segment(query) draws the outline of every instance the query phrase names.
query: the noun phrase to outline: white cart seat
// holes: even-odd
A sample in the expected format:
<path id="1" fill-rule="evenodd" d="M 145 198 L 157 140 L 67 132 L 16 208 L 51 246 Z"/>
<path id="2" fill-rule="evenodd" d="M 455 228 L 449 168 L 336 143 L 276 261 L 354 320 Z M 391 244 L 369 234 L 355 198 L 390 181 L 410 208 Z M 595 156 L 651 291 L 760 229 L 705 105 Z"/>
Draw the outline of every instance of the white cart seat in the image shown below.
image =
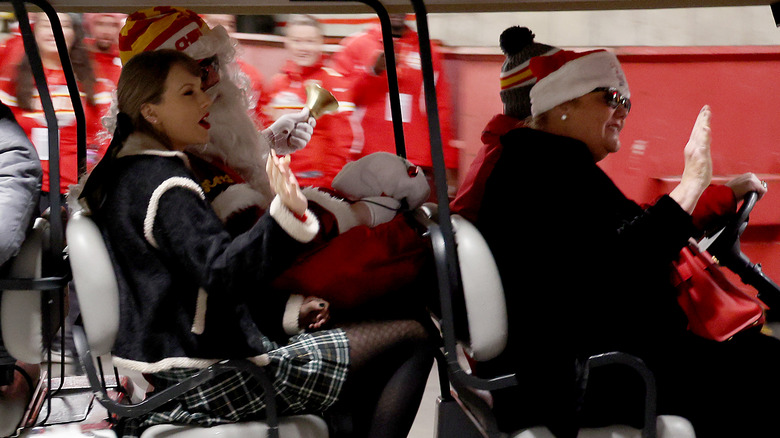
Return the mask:
<path id="1" fill-rule="evenodd" d="M 68 248 L 73 277 L 77 292 L 86 338 L 92 357 L 110 360 L 110 354 L 118 329 L 119 312 L 118 287 L 112 263 L 100 230 L 90 217 L 82 212 L 77 212 L 70 219 L 67 229 Z M 229 438 L 233 437 L 240 438 L 251 436 L 262 437 L 269 436 L 270 428 L 266 422 L 254 421 L 242 423 L 221 425 L 207 428 L 175 425 L 158 425 L 145 430 L 142 436 L 146 438 L 157 437 L 205 438 L 212 437 Z M 283 438 L 328 438 L 328 429 L 323 419 L 312 415 L 279 417 L 279 436 Z M 103 403 L 110 412 L 110 407 Z M 98 400 L 102 400 L 98 393 Z"/>
<path id="2" fill-rule="evenodd" d="M 493 359 L 501 353 L 506 345 L 508 329 L 504 293 L 499 273 L 490 249 L 479 231 L 467 220 L 457 215 L 451 216 L 454 231 L 466 314 L 468 339 L 457 339 L 460 344 L 473 360 L 482 361 Z M 507 436 L 495 429 L 495 422 L 489 407 L 490 394 L 458 382 L 457 377 L 451 376 L 458 405 L 469 411 L 459 419 L 442 418 L 460 410 L 445 405 L 446 401 L 440 401 L 437 438 L 456 436 L 466 438 L 486 436 L 491 438 Z M 658 438 L 695 438 L 694 428 L 687 419 L 677 416 L 657 416 L 656 427 Z M 580 430 L 578 438 L 642 438 L 642 430 L 622 425 L 615 425 L 606 427 Z M 512 432 L 507 435 L 514 438 L 556 438 L 546 427 L 534 427 Z M 435 216 L 436 207 L 428 204 L 423 210 L 422 221 L 427 223 L 423 216 Z M 462 427 L 464 417 L 475 426 L 476 434 L 466 432 Z M 487 427 L 486 422 L 492 422 L 493 427 Z M 449 423 L 458 425 L 450 428 Z M 456 329 L 455 333 L 462 332 Z"/>

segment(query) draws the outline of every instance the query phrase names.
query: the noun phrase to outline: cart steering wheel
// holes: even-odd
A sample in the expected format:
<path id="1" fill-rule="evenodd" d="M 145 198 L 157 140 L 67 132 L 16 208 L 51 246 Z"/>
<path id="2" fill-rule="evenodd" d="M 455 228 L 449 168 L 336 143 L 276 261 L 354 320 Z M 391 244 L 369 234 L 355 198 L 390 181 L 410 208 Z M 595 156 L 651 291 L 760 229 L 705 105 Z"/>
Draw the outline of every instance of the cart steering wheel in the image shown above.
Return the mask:
<path id="1" fill-rule="evenodd" d="M 753 264 L 747 256 L 742 253 L 740 245 L 740 237 L 747 226 L 750 214 L 758 199 L 758 192 L 749 192 L 745 197 L 742 204 L 735 215 L 723 229 L 712 238 L 705 249 L 711 254 L 718 258 L 720 264 L 737 274 L 744 283 L 753 286 L 758 292 L 758 297 L 771 308 L 766 317 L 771 321 L 780 321 L 780 287 L 764 274 L 760 264 Z"/>
<path id="2" fill-rule="evenodd" d="M 721 260 L 721 264 L 735 270 L 728 263 L 733 258 L 738 258 L 741 254 L 740 243 L 739 239 L 746 228 L 749 220 L 749 216 L 757 202 L 758 198 L 758 193 L 754 191 L 747 193 L 744 198 L 742 204 L 733 218 L 713 237 L 708 246 L 707 251 Z"/>

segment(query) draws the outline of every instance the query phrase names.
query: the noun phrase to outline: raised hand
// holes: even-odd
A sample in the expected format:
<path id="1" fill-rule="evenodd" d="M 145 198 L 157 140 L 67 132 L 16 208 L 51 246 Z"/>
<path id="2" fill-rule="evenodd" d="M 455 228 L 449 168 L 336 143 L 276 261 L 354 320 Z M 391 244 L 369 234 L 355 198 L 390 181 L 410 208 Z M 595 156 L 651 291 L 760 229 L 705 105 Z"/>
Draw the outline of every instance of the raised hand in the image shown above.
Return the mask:
<path id="1" fill-rule="evenodd" d="M 709 106 L 705 105 L 701 110 L 694 125 L 690 138 L 684 150 L 685 162 L 685 168 L 682 179 L 683 181 L 687 179 L 701 187 L 702 191 L 710 184 L 712 177 L 712 163 L 710 146 L 711 144 L 711 130 L 710 126 L 712 114 Z"/>
<path id="2" fill-rule="evenodd" d="M 669 194 L 688 213 L 692 212 L 699 198 L 711 181 L 712 177 L 712 163 L 710 147 L 711 143 L 711 131 L 710 126 L 712 114 L 709 106 L 705 105 L 701 110 L 694 125 L 690 138 L 684 149 L 685 166 L 680 184 Z"/>
<path id="3" fill-rule="evenodd" d="M 304 216 L 308 205 L 307 199 L 303 194 L 293 173 L 290 168 L 290 155 L 280 158 L 271 150 L 266 165 L 266 170 L 272 190 L 279 196 L 283 204 L 291 211 L 299 216 Z"/>

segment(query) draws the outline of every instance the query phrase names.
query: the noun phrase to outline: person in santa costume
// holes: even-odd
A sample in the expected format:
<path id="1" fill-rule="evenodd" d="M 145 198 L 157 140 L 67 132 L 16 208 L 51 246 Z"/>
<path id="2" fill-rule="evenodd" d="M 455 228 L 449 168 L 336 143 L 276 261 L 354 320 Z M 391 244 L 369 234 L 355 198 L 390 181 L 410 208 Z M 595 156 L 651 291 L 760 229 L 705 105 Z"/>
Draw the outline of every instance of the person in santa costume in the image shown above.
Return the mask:
<path id="1" fill-rule="evenodd" d="M 120 34 L 119 43 L 121 57 L 126 64 L 137 53 L 167 48 L 183 51 L 198 60 L 201 70 L 201 85 L 213 100 L 209 109 L 208 123 L 209 141 L 203 145 L 192 145 L 185 149 L 188 166 L 195 175 L 206 199 L 234 237 L 252 228 L 268 207 L 270 190 L 264 164 L 271 148 L 280 154 L 289 154 L 303 148 L 310 139 L 315 123 L 306 109 L 281 117 L 259 135 L 248 112 L 249 105 L 242 91 L 247 89 L 245 78 L 234 62 L 233 42 L 222 27 L 209 28 L 196 13 L 181 8 L 159 7 L 131 13 Z M 428 186 L 423 173 L 409 162 L 391 154 L 381 154 L 367 158 L 343 169 L 337 194 L 309 188 L 303 191 L 311 208 L 329 231 L 323 243 L 312 246 L 312 252 L 296 262 L 296 267 L 306 272 L 310 266 L 331 266 L 330 271 L 338 271 L 340 265 L 352 265 L 377 258 L 361 252 L 363 242 L 381 242 L 383 247 L 394 238 L 404 237 L 414 242 L 410 264 L 427 257 L 425 243 L 398 212 L 421 204 L 428 197 Z M 351 282 L 349 277 L 339 277 L 340 283 L 329 282 L 326 292 L 337 298 L 349 295 L 350 299 L 340 301 L 345 306 L 353 307 L 400 285 L 397 279 L 409 276 L 396 275 L 392 284 L 374 287 L 370 279 L 363 277 Z M 388 363 L 384 369 L 392 374 L 399 369 L 404 369 L 398 378 L 413 382 L 406 385 L 408 391 L 402 398 L 416 410 L 430 366 L 430 351 L 420 350 L 414 356 L 412 367 Z M 287 286 L 295 289 L 295 293 L 315 295 L 309 284 L 300 285 L 299 280 L 317 280 L 315 275 L 287 275 L 288 281 L 272 285 L 281 293 L 288 292 Z M 410 426 L 414 413 L 399 419 L 398 425 L 404 428 Z M 365 406 L 355 403 L 343 408 L 347 411 L 366 410 Z M 384 251 L 381 256 L 385 265 L 393 263 Z M 350 242 L 349 251 L 333 242 Z M 366 415 L 359 415 L 359 421 L 366 421 Z M 405 248 L 397 243 L 390 248 Z M 391 335 L 394 329 L 390 326 L 386 331 Z M 396 233 L 399 228 L 407 234 Z M 420 264 L 413 271 L 416 276 Z M 384 240 L 377 239 L 377 232 Z"/>
<path id="2" fill-rule="evenodd" d="M 270 202 L 270 186 L 262 164 L 272 147 L 280 154 L 290 153 L 305 146 L 311 136 L 315 121 L 304 111 L 285 117 L 259 133 L 249 113 L 250 103 L 246 90 L 251 90 L 249 79 L 241 70 L 235 61 L 236 51 L 235 42 L 221 25 L 211 29 L 194 11 L 173 7 L 156 7 L 135 12 L 129 15 L 119 35 L 120 56 L 124 64 L 138 53 L 166 48 L 183 51 L 199 61 L 203 72 L 203 86 L 214 100 L 211 112 L 210 140 L 208 144 L 193 147 L 189 152 L 195 159 L 191 165 L 203 182 L 206 195 L 220 218 L 227 222 L 231 217 L 239 224 L 257 217 L 266 210 Z M 110 133 L 114 127 L 108 124 Z"/>
<path id="3" fill-rule="evenodd" d="M 306 148 L 296 152 L 292 168 L 301 185 L 330 188 L 332 180 L 350 159 L 349 151 L 352 140 L 352 131 L 349 118 L 354 109 L 349 84 L 343 75 L 330 68 L 323 65 L 323 37 L 320 23 L 314 17 L 307 15 L 295 15 L 288 20 L 285 29 L 285 44 L 288 54 L 288 58 L 279 74 L 273 77 L 268 91 L 270 101 L 266 108 L 266 114 L 275 121 L 279 116 L 300 111 L 307 101 L 306 87 L 310 84 L 319 85 L 333 94 L 339 104 L 336 111 L 322 115 L 317 122 L 312 138 Z"/>
<path id="4" fill-rule="evenodd" d="M 316 121 L 309 116 L 307 107 L 292 114 L 281 115 L 272 125 L 258 133 L 248 111 L 251 106 L 244 91 L 248 89 L 248 79 L 235 61 L 235 42 L 221 25 L 211 29 L 199 15 L 190 10 L 173 7 L 155 7 L 130 14 L 119 36 L 120 56 L 124 64 L 137 53 L 167 48 L 183 51 L 199 61 L 203 72 L 203 87 L 214 101 L 210 111 L 210 141 L 204 145 L 195 145 L 186 152 L 191 155 L 190 165 L 201 180 L 206 195 L 218 216 L 235 232 L 243 231 L 265 212 L 270 202 L 268 182 L 263 163 L 272 148 L 281 155 L 295 152 L 304 148 L 311 139 Z M 378 198 L 375 203 L 364 203 L 359 205 L 372 211 L 377 225 L 392 219 L 401 200 L 408 196 L 419 198 L 418 193 L 408 194 L 387 190 L 375 193 Z M 324 192 L 306 189 L 305 194 L 325 204 L 338 215 L 351 213 L 355 208 L 354 204 L 346 204 Z M 404 179 L 411 178 L 403 171 L 394 177 L 387 174 L 389 184 L 400 176 Z M 426 190 L 411 183 L 404 187 Z M 341 184 L 347 190 L 353 184 Z M 341 195 L 349 197 L 349 190 Z M 342 218 L 346 222 L 355 220 Z"/>
<path id="5" fill-rule="evenodd" d="M 280 414 L 328 412 L 337 401 L 347 403 L 353 418 L 349 436 L 336 429 L 332 436 L 401 438 L 406 436 L 418 407 L 414 395 L 424 386 L 432 354 L 424 327 L 418 321 L 367 321 L 321 330 L 329 318 L 328 303 L 317 297 L 279 292 L 269 282 L 313 240 L 327 238 L 331 224 L 324 223 L 301 191 L 289 167 L 290 156 L 280 158 L 272 152 L 265 167 L 275 196 L 268 211 L 245 232 L 232 237 L 207 201 L 202 185 L 189 166 L 189 155 L 183 152 L 191 145 L 208 142 L 211 97 L 201 89 L 201 70 L 198 62 L 179 51 L 167 49 L 142 53 L 128 60 L 119 79 L 117 129 L 105 156 L 89 175 L 81 193 L 88 211 L 100 228 L 118 275 L 120 310 L 119 331 L 111 351 L 118 365 L 143 373 L 157 391 L 174 384 L 222 359 L 245 358 L 269 371 Z M 249 372 L 236 370 L 215 378 L 145 415 L 120 423 L 121 436 L 133 436 L 152 424 L 173 423 L 203 426 L 256 420 L 265 414 L 264 389 Z"/>
<path id="6" fill-rule="evenodd" d="M 247 89 L 246 78 L 234 62 L 235 44 L 221 25 L 210 29 L 199 15 L 190 10 L 172 7 L 157 7 L 135 12 L 129 16 L 119 36 L 120 55 L 125 63 L 137 53 L 164 48 L 181 50 L 199 61 L 203 72 L 203 85 L 214 101 L 210 109 L 209 143 L 188 148 L 190 166 L 199 178 L 205 194 L 217 214 L 234 235 L 245 231 L 267 210 L 269 188 L 263 162 L 272 147 L 279 154 L 292 153 L 303 148 L 310 139 L 316 122 L 308 116 L 308 109 L 280 116 L 270 127 L 258 133 L 248 113 L 249 105 L 242 91 Z M 340 223 L 341 232 L 351 230 L 350 237 L 340 238 L 363 242 L 382 242 L 381 248 L 403 236 L 408 245 L 396 244 L 394 248 L 407 248 L 410 264 L 424 257 L 424 250 L 399 212 L 414 208 L 424 202 L 429 193 L 423 172 L 408 162 L 390 154 L 375 154 L 353 163 L 342 171 L 335 193 L 308 188 L 303 191 L 312 202 L 331 212 L 331 216 Z M 352 260 L 357 267 L 381 256 L 354 250 L 332 254 L 336 247 L 326 246 L 319 255 L 331 254 L 330 260 Z M 349 303 L 354 305 L 355 299 L 373 295 L 364 293 L 365 283 L 357 281 L 350 287 L 339 287 L 339 293 L 350 297 Z M 353 227 L 358 221 L 355 210 L 368 210 L 373 228 Z M 310 286 L 291 276 L 285 284 L 298 287 Z M 394 286 L 407 276 L 395 275 L 387 284 Z M 382 287 L 372 287 L 376 296 L 389 289 Z M 320 264 L 318 259 L 303 263 L 302 267 Z M 330 290 L 331 297 L 335 299 L 336 291 Z M 374 265 L 388 265 L 377 261 Z"/>
<path id="7" fill-rule="evenodd" d="M 263 110 L 268 101 L 268 95 L 265 89 L 265 77 L 258 69 L 243 59 L 239 53 L 236 59 L 240 69 L 249 79 L 252 89 L 253 94 L 250 98 L 250 105 L 257 124 L 260 129 L 271 124 L 272 121 L 267 118 Z M 200 14 L 209 27 L 213 28 L 219 25 L 223 26 L 230 36 L 237 31 L 237 16 L 230 14 Z M 241 47 L 237 45 L 237 50 Z"/>

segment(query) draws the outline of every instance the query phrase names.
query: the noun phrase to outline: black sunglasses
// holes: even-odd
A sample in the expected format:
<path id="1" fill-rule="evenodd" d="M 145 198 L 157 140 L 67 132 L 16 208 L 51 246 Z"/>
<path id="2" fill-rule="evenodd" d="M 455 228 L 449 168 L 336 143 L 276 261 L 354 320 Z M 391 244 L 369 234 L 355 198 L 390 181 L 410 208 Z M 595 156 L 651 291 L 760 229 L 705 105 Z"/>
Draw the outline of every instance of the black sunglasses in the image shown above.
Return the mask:
<path id="1" fill-rule="evenodd" d="M 198 62 L 201 70 L 201 87 L 204 91 L 212 87 L 218 83 L 220 79 L 219 74 L 219 61 L 217 55 L 203 59 Z"/>
<path id="2" fill-rule="evenodd" d="M 617 88 L 611 87 L 600 87 L 593 90 L 593 92 L 604 92 L 605 103 L 613 109 L 615 109 L 621 105 L 629 112 L 631 108 L 631 102 L 629 98 L 625 97 L 619 92 Z"/>

